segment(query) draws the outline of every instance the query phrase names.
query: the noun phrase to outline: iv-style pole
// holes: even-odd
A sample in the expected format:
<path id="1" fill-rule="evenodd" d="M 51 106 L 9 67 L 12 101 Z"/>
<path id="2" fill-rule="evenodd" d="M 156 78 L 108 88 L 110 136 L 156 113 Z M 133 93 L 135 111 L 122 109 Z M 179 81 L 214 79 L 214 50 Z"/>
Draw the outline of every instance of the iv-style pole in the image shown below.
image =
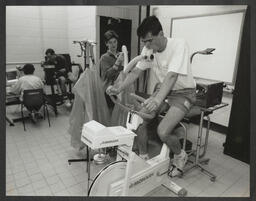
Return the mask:
<path id="1" fill-rule="evenodd" d="M 89 68 L 89 62 L 90 64 L 89 58 L 91 58 L 92 63 L 95 64 L 95 62 L 93 50 L 93 45 L 94 47 L 97 43 L 90 40 L 84 40 L 80 41 L 73 41 L 74 44 L 77 44 L 77 42 L 80 46 L 81 51 L 80 55 L 76 55 L 79 57 L 82 57 L 83 55 L 84 59 L 84 71 L 87 68 Z"/>

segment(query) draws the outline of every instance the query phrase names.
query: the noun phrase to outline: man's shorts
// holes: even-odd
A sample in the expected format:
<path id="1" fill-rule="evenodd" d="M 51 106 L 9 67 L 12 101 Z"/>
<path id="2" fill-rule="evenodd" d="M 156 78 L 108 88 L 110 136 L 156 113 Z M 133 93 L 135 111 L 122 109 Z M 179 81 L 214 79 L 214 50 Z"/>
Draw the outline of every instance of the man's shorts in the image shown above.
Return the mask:
<path id="1" fill-rule="evenodd" d="M 185 88 L 187 89 L 175 90 L 171 91 L 167 96 L 166 101 L 167 99 L 168 106 L 166 104 L 162 103 L 158 109 L 157 113 L 161 113 L 168 110 L 169 108 L 169 107 L 174 106 L 179 108 L 186 113 L 188 113 L 192 105 L 195 103 L 196 99 L 196 89 L 194 88 Z M 153 93 L 151 97 L 152 97 L 156 96 L 160 88 L 161 87 L 157 88 L 156 89 L 154 93 Z"/>
<path id="2" fill-rule="evenodd" d="M 196 90 L 197 89 L 193 88 L 185 89 L 172 91 L 168 94 L 166 99 L 168 103 L 164 102 L 160 105 L 156 111 L 149 112 L 145 107 L 140 108 L 140 112 L 142 112 L 152 114 L 160 114 L 167 111 L 172 106 L 174 106 L 180 108 L 186 114 L 187 114 L 194 103 L 195 103 L 196 99 Z M 157 94 L 160 88 L 161 87 L 157 88 L 156 88 L 155 92 L 151 95 L 151 97 L 155 97 Z"/>
<path id="3" fill-rule="evenodd" d="M 167 97 L 168 104 L 171 106 L 175 106 L 179 108 L 186 113 L 188 113 L 192 105 L 195 103 L 196 99 L 196 89 L 181 89 L 183 90 L 170 91 L 172 92 L 168 94 Z"/>

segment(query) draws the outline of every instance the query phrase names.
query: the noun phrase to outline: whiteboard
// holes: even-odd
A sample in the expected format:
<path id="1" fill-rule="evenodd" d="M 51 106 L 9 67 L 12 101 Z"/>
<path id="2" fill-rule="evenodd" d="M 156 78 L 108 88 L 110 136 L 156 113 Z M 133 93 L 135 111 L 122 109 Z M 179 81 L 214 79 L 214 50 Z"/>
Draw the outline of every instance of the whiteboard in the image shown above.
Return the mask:
<path id="1" fill-rule="evenodd" d="M 171 25 L 171 37 L 178 38 L 184 38 L 188 43 L 191 54 L 197 51 L 203 50 L 207 48 L 216 48 L 212 55 L 202 55 L 198 54 L 193 57 L 192 66 L 193 75 L 196 77 L 210 80 L 221 81 L 229 84 L 234 85 L 236 76 L 237 66 L 239 58 L 240 46 L 245 10 L 242 10 L 233 12 L 218 14 L 173 18 Z"/>

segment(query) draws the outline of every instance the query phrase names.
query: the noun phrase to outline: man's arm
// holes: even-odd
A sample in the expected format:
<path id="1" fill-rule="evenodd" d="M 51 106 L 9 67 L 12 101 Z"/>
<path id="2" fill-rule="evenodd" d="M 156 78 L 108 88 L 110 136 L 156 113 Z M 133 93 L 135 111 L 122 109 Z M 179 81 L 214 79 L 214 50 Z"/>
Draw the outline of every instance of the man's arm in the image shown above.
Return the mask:
<path id="1" fill-rule="evenodd" d="M 144 103 L 144 105 L 148 110 L 152 111 L 156 109 L 157 109 L 162 102 L 166 97 L 172 89 L 177 80 L 178 76 L 178 74 L 173 72 L 168 72 L 167 75 L 164 80 L 161 86 L 159 91 L 155 97 L 147 99 Z"/>
<path id="2" fill-rule="evenodd" d="M 172 89 L 177 80 L 178 76 L 178 74 L 173 72 L 168 72 L 167 75 L 164 80 L 161 86 L 159 91 L 156 96 L 157 97 L 155 97 L 159 104 L 160 103 L 166 98 L 166 97 Z"/>

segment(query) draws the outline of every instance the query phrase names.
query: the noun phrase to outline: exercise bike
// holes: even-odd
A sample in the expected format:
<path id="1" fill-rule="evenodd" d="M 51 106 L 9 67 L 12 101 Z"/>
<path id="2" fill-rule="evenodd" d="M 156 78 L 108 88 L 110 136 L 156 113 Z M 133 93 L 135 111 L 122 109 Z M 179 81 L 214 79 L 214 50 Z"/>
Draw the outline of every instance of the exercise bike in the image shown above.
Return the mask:
<path id="1" fill-rule="evenodd" d="M 160 154 L 146 161 L 138 156 L 135 152 L 132 151 L 132 143 L 118 145 L 117 152 L 117 160 L 109 164 L 100 171 L 94 178 L 88 190 L 88 196 L 144 196 L 151 191 L 159 186 L 163 185 L 179 196 L 186 196 L 187 192 L 186 190 L 170 180 L 166 183 L 164 180 L 168 173 L 170 160 L 169 155 L 169 149 L 166 144 L 163 144 Z M 143 121 L 143 119 L 152 119 L 154 116 L 136 111 L 131 107 L 121 104 L 119 100 L 111 97 L 112 101 L 127 111 L 128 111 L 128 116 L 126 126 L 128 130 L 136 130 Z M 130 94 L 138 101 L 141 102 L 145 99 L 134 94 Z"/>

